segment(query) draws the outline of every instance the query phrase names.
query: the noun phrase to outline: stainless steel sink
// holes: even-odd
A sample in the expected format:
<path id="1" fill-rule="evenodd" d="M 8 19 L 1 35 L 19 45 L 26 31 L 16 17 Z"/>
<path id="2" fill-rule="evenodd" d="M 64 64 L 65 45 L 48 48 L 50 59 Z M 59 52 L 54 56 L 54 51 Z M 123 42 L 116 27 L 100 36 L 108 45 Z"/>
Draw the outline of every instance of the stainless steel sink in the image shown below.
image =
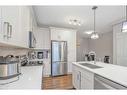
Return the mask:
<path id="1" fill-rule="evenodd" d="M 102 67 L 91 64 L 87 63 L 79 63 L 80 65 L 93 69 L 104 68 Z"/>

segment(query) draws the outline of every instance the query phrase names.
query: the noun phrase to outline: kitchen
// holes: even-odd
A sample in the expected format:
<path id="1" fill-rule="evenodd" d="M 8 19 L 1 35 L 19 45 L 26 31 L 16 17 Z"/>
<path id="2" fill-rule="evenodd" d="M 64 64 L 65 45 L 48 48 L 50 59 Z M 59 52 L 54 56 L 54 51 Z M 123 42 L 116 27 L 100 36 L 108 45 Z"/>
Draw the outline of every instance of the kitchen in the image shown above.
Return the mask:
<path id="1" fill-rule="evenodd" d="M 126 6 L 119 6 L 0 6 L 0 28 L 1 32 L 0 39 L 0 89 L 38 89 L 42 90 L 49 89 L 63 89 L 67 90 L 86 89 L 127 89 L 127 77 L 125 73 L 127 70 L 126 58 L 127 54 L 127 47 L 126 42 L 127 38 L 126 27 L 127 23 L 126 22 Z"/>

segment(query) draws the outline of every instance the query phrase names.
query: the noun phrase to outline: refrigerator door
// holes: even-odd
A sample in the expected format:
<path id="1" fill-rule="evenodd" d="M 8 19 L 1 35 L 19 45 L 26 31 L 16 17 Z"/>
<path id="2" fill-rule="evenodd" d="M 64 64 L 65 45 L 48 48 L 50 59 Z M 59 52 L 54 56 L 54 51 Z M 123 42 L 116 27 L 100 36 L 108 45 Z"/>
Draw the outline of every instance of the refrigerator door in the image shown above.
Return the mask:
<path id="1" fill-rule="evenodd" d="M 60 44 L 59 48 L 60 52 L 60 61 L 65 62 L 67 62 L 67 42 L 63 42 L 65 41 L 58 43 Z"/>
<path id="2" fill-rule="evenodd" d="M 51 69 L 52 73 L 51 71 L 52 75 L 52 76 L 63 75 L 67 73 L 67 42 L 63 41 L 52 41 L 52 45 L 51 60 L 52 65 L 51 63 L 52 67 L 51 65 L 52 68 Z"/>
<path id="3" fill-rule="evenodd" d="M 55 76 L 67 74 L 67 63 L 61 62 L 53 62 L 52 65 L 52 76 Z"/>
<path id="4" fill-rule="evenodd" d="M 51 48 L 52 46 L 51 55 L 51 61 L 53 62 L 60 61 L 60 43 L 58 42 L 52 42 Z"/>

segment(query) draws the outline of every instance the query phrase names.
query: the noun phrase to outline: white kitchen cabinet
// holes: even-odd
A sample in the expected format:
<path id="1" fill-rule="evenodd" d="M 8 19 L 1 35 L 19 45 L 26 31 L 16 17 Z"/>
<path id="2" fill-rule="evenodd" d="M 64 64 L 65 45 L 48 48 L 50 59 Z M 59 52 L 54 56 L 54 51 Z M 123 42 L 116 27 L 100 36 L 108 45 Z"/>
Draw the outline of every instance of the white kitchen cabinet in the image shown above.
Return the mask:
<path id="1" fill-rule="evenodd" d="M 20 38 L 19 40 L 20 33 L 19 30 L 20 25 L 19 27 L 19 20 L 20 20 L 19 16 L 20 18 L 19 14 L 20 10 L 19 12 L 20 7 L 16 6 L 3 6 L 2 9 L 2 16 L 3 30 L 4 41 L 8 42 L 14 45 L 18 45 L 19 43 Z"/>
<path id="2" fill-rule="evenodd" d="M 2 19 L 0 17 L 0 42 L 3 38 L 3 34 L 2 29 Z"/>
<path id="3" fill-rule="evenodd" d="M 94 89 L 94 73 L 93 73 L 81 68 L 74 65 L 73 66 L 73 70 L 72 74 L 73 78 L 73 86 L 77 89 Z"/>
<path id="4" fill-rule="evenodd" d="M 36 39 L 37 43 L 36 44 L 36 48 L 41 49 L 50 49 L 51 43 L 50 36 L 50 32 L 48 28 L 38 28 L 36 32 L 34 32 Z"/>
<path id="5" fill-rule="evenodd" d="M 21 29 L 21 37 L 20 35 L 21 39 L 22 40 L 20 40 L 22 44 L 22 46 L 27 47 L 29 47 L 29 32 L 33 32 L 35 36 L 35 34 L 36 30 L 35 32 L 36 22 L 34 22 L 34 15 L 32 13 L 32 8 L 27 6 L 22 6 L 21 9 L 21 15 L 19 16 L 21 16 L 20 20 L 22 20 L 20 22 L 21 26 L 20 31 Z"/>
<path id="6" fill-rule="evenodd" d="M 1 29 L 0 37 L 0 41 L 1 43 L 10 45 L 23 47 L 28 48 L 29 35 L 29 31 L 32 31 L 33 27 L 33 20 L 31 12 L 31 8 L 27 6 L 1 6 L 0 9 L 0 31 Z"/>
<path id="7" fill-rule="evenodd" d="M 127 33 L 125 33 L 121 32 L 122 24 L 121 22 L 120 24 L 114 25 L 113 28 L 113 58 L 114 56 L 113 60 L 114 62 L 113 63 L 118 65 L 127 66 L 127 43 L 126 45 L 127 39 Z"/>
<path id="8" fill-rule="evenodd" d="M 51 66 L 50 62 L 51 64 L 50 59 L 44 59 L 43 63 L 44 63 L 43 67 L 44 65 L 43 76 L 45 77 L 49 77 L 51 74 Z"/>
<path id="9" fill-rule="evenodd" d="M 81 73 L 81 89 L 94 89 L 94 74 L 84 69 L 80 69 L 82 70 Z"/>
<path id="10" fill-rule="evenodd" d="M 0 41 L 3 37 L 3 36 L 2 33 L 3 35 L 2 30 L 2 8 L 0 6 Z"/>
<path id="11" fill-rule="evenodd" d="M 21 40 L 20 39 L 22 46 L 29 47 L 28 42 L 29 44 L 28 40 L 29 42 L 29 38 L 30 24 L 30 11 L 29 7 L 25 6 L 23 7 L 21 7 L 21 23 L 20 21 L 21 27 L 20 28 L 21 34 L 20 38 Z"/>
<path id="12" fill-rule="evenodd" d="M 119 33 L 121 34 L 117 34 L 116 37 L 116 41 L 117 41 L 116 45 L 117 59 L 117 63 L 118 65 L 127 66 L 127 62 L 126 64 L 127 60 L 127 43 L 126 45 L 127 41 L 127 33 Z"/>
<path id="13" fill-rule="evenodd" d="M 79 68 L 73 65 L 72 74 L 72 79 L 74 88 L 79 89 L 81 89 L 81 72 Z"/>

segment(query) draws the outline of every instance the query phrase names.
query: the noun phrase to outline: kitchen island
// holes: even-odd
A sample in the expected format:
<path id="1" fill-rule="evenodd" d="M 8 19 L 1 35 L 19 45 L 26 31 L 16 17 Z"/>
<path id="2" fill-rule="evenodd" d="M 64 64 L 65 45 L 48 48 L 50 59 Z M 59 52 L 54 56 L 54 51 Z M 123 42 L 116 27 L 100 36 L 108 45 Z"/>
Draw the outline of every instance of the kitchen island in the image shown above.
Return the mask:
<path id="1" fill-rule="evenodd" d="M 37 66 L 22 66 L 21 69 L 21 75 L 20 75 L 18 80 L 17 79 L 17 77 L 11 79 L 5 80 L 0 80 L 0 84 L 2 82 L 6 83 L 10 81 L 16 80 L 18 81 L 3 85 L 0 85 L 0 89 L 6 89 L 4 90 L 9 89 L 40 89 L 41 91 L 42 85 L 42 78 L 43 66 L 41 65 Z"/>
<path id="2" fill-rule="evenodd" d="M 95 89 L 95 86 L 98 85 L 98 84 L 95 85 L 95 75 L 101 76 L 102 77 L 113 82 L 114 83 L 118 84 L 126 88 L 127 88 L 127 67 L 120 66 L 111 64 L 107 64 L 102 62 L 96 62 L 96 64 L 94 64 L 95 63 L 90 61 L 86 61 L 84 62 L 73 62 L 73 84 L 76 89 Z M 83 63 L 93 64 L 97 66 L 101 67 L 102 68 L 97 68 L 93 69 L 82 65 L 80 64 Z M 112 87 L 111 89 L 113 89 Z"/>

